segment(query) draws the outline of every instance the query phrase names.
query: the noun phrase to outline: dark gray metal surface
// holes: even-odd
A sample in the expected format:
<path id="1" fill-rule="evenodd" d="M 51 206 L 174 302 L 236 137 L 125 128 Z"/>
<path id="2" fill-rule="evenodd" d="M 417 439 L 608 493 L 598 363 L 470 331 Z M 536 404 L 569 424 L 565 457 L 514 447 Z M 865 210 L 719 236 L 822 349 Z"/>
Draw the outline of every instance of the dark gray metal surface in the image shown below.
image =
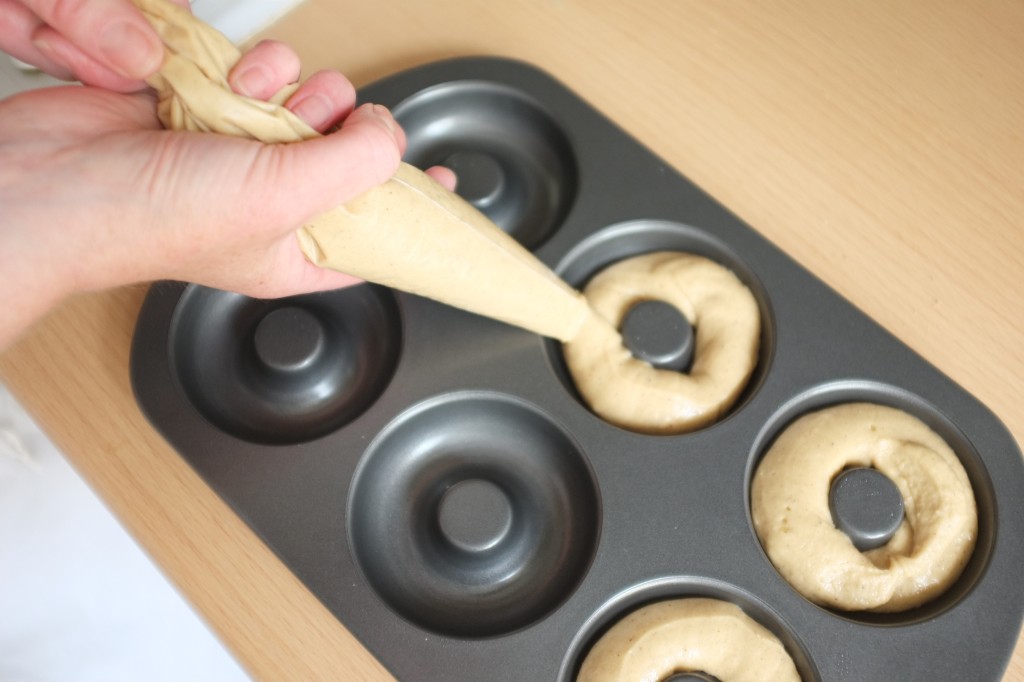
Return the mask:
<path id="1" fill-rule="evenodd" d="M 694 347 L 694 331 L 692 326 L 682 313 L 671 304 L 658 300 L 645 300 L 637 303 L 628 310 L 620 326 L 623 342 L 635 357 L 649 363 L 656 368 L 683 372 L 687 371 L 692 362 Z"/>
<path id="2" fill-rule="evenodd" d="M 829 505 L 834 525 L 846 534 L 857 549 L 863 552 L 885 545 L 897 531 L 904 518 L 904 507 L 902 495 L 894 482 L 878 470 L 868 467 L 855 467 L 842 472 L 833 480 L 829 494 Z"/>
<path id="3" fill-rule="evenodd" d="M 581 405 L 555 342 L 432 301 L 371 286 L 277 301 L 255 301 L 176 283 L 155 284 L 140 313 L 132 354 L 132 380 L 140 405 L 156 427 L 345 625 L 401 680 L 571 680 L 593 639 L 630 609 L 657 599 L 704 595 L 734 602 L 782 639 L 805 680 L 999 680 L 1017 640 L 1024 604 L 1018 577 L 1024 558 L 1024 475 L 1019 448 L 989 410 L 561 85 L 530 65 L 481 57 L 445 62 L 402 73 L 365 89 L 360 98 L 391 106 L 409 135 L 408 160 L 421 166 L 447 163 L 458 170 L 469 199 L 576 287 L 609 262 L 665 248 L 694 252 L 727 265 L 750 287 L 760 305 L 764 329 L 758 367 L 738 403 L 721 422 L 697 432 L 674 436 L 644 436 L 607 425 Z M 813 605 L 794 591 L 771 566 L 752 529 L 748 503 L 750 480 L 759 458 L 783 427 L 806 411 L 849 400 L 873 401 L 907 410 L 933 427 L 957 451 L 974 487 L 979 513 L 978 547 L 959 582 L 936 602 L 903 614 L 838 613 Z"/>

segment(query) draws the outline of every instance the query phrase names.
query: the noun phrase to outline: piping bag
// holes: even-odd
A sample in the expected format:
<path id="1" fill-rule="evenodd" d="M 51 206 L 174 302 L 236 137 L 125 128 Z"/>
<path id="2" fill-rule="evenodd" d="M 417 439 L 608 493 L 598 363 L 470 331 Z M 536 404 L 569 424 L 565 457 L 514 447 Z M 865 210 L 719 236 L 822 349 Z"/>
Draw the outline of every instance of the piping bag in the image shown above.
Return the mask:
<path id="1" fill-rule="evenodd" d="M 296 232 L 304 255 L 313 263 L 383 285 L 420 295 L 566 342 L 577 336 L 591 312 L 586 299 L 471 205 L 404 161 L 390 180 L 343 205 L 313 218 Z M 250 138 L 270 144 L 296 142 L 321 135 L 282 105 L 297 85 L 284 89 L 267 102 L 234 94 L 227 81 L 227 75 L 242 53 L 223 35 L 169 0 L 133 0 L 157 31 L 166 47 L 162 68 L 147 82 L 158 92 L 158 116 L 166 128 L 219 133 Z"/>

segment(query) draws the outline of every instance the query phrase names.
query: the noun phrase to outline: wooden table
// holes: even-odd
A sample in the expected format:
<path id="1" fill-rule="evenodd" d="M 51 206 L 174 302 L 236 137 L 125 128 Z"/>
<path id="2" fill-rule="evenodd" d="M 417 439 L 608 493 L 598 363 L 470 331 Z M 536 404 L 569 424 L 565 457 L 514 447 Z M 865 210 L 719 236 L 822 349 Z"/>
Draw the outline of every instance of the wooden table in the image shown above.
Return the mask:
<path id="1" fill-rule="evenodd" d="M 368 3 L 310 0 L 265 33 L 296 45 L 308 69 L 338 67 L 358 85 L 420 63 L 458 55 L 495 54 L 527 59 L 563 81 L 991 407 L 1020 441 L 1024 440 L 1024 241 L 1020 234 L 1024 202 L 1024 3 L 1001 0 L 843 2 L 838 0 L 712 1 L 505 0 L 498 2 L 395 0 Z M 147 424 L 135 404 L 128 381 L 129 340 L 146 287 L 140 285 L 70 300 L 0 358 L 0 375 L 132 533 L 258 680 L 385 679 L 389 676 Z M 1018 646 L 1006 679 L 1024 682 L 1024 648 Z"/>

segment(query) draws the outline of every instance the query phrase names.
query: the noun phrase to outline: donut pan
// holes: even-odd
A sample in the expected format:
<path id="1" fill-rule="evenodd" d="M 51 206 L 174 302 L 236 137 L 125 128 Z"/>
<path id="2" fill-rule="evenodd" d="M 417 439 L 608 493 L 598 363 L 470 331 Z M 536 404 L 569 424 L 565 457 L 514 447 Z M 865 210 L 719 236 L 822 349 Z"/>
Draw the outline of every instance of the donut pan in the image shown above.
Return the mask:
<path id="1" fill-rule="evenodd" d="M 137 400 L 156 428 L 330 610 L 399 680 L 572 680 L 590 645 L 611 623 L 645 602 L 685 596 L 711 596 L 734 602 L 781 638 L 806 682 L 821 680 L 1000 680 L 1018 638 L 1024 603 L 1017 576 L 1024 561 L 1024 467 L 1012 436 L 984 406 L 549 75 L 529 65 L 497 58 L 468 58 L 426 65 L 362 89 L 360 99 L 388 104 L 408 133 L 407 161 L 422 167 L 444 163 L 459 172 L 460 193 L 576 287 L 615 260 L 659 249 L 696 252 L 728 266 L 748 285 L 759 302 L 763 323 L 760 362 L 745 392 L 724 419 L 706 429 L 675 436 L 641 435 L 606 424 L 581 404 L 566 371 L 558 344 L 516 328 L 409 294 L 370 285 L 267 302 L 182 283 L 155 283 L 141 309 L 133 342 L 131 373 Z M 971 479 L 979 509 L 979 538 L 972 559 L 956 584 L 940 599 L 908 613 L 885 615 L 835 612 L 808 602 L 777 573 L 757 540 L 750 517 L 749 487 L 757 462 L 780 430 L 804 412 L 845 401 L 872 401 L 904 409 L 926 422 L 952 445 Z"/>

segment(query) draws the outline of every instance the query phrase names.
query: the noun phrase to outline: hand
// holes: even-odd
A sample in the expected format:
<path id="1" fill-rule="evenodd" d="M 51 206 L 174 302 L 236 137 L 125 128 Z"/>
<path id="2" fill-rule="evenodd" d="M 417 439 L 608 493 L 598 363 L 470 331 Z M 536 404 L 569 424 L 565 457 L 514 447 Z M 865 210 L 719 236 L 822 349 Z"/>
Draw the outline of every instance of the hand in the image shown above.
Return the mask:
<path id="1" fill-rule="evenodd" d="M 313 74 L 285 105 L 321 132 L 340 127 L 322 138 L 290 145 L 271 145 L 218 135 L 160 130 L 151 93 L 121 94 L 91 87 L 63 87 L 27 92 L 0 103 L 0 271 L 8 299 L 0 308 L 0 348 L 55 303 L 71 293 L 163 278 L 191 281 L 264 298 L 344 286 L 354 281 L 351 277 L 315 267 L 302 256 L 294 232 L 306 219 L 347 201 L 393 175 L 405 146 L 404 134 L 385 108 L 368 104 L 353 111 L 355 95 L 352 85 L 336 71 Z M 233 70 L 228 80 L 241 93 L 263 98 L 298 78 L 299 58 L 281 43 L 258 44 Z M 455 184 L 451 171 L 433 169 L 432 174 L 450 188 Z"/>

